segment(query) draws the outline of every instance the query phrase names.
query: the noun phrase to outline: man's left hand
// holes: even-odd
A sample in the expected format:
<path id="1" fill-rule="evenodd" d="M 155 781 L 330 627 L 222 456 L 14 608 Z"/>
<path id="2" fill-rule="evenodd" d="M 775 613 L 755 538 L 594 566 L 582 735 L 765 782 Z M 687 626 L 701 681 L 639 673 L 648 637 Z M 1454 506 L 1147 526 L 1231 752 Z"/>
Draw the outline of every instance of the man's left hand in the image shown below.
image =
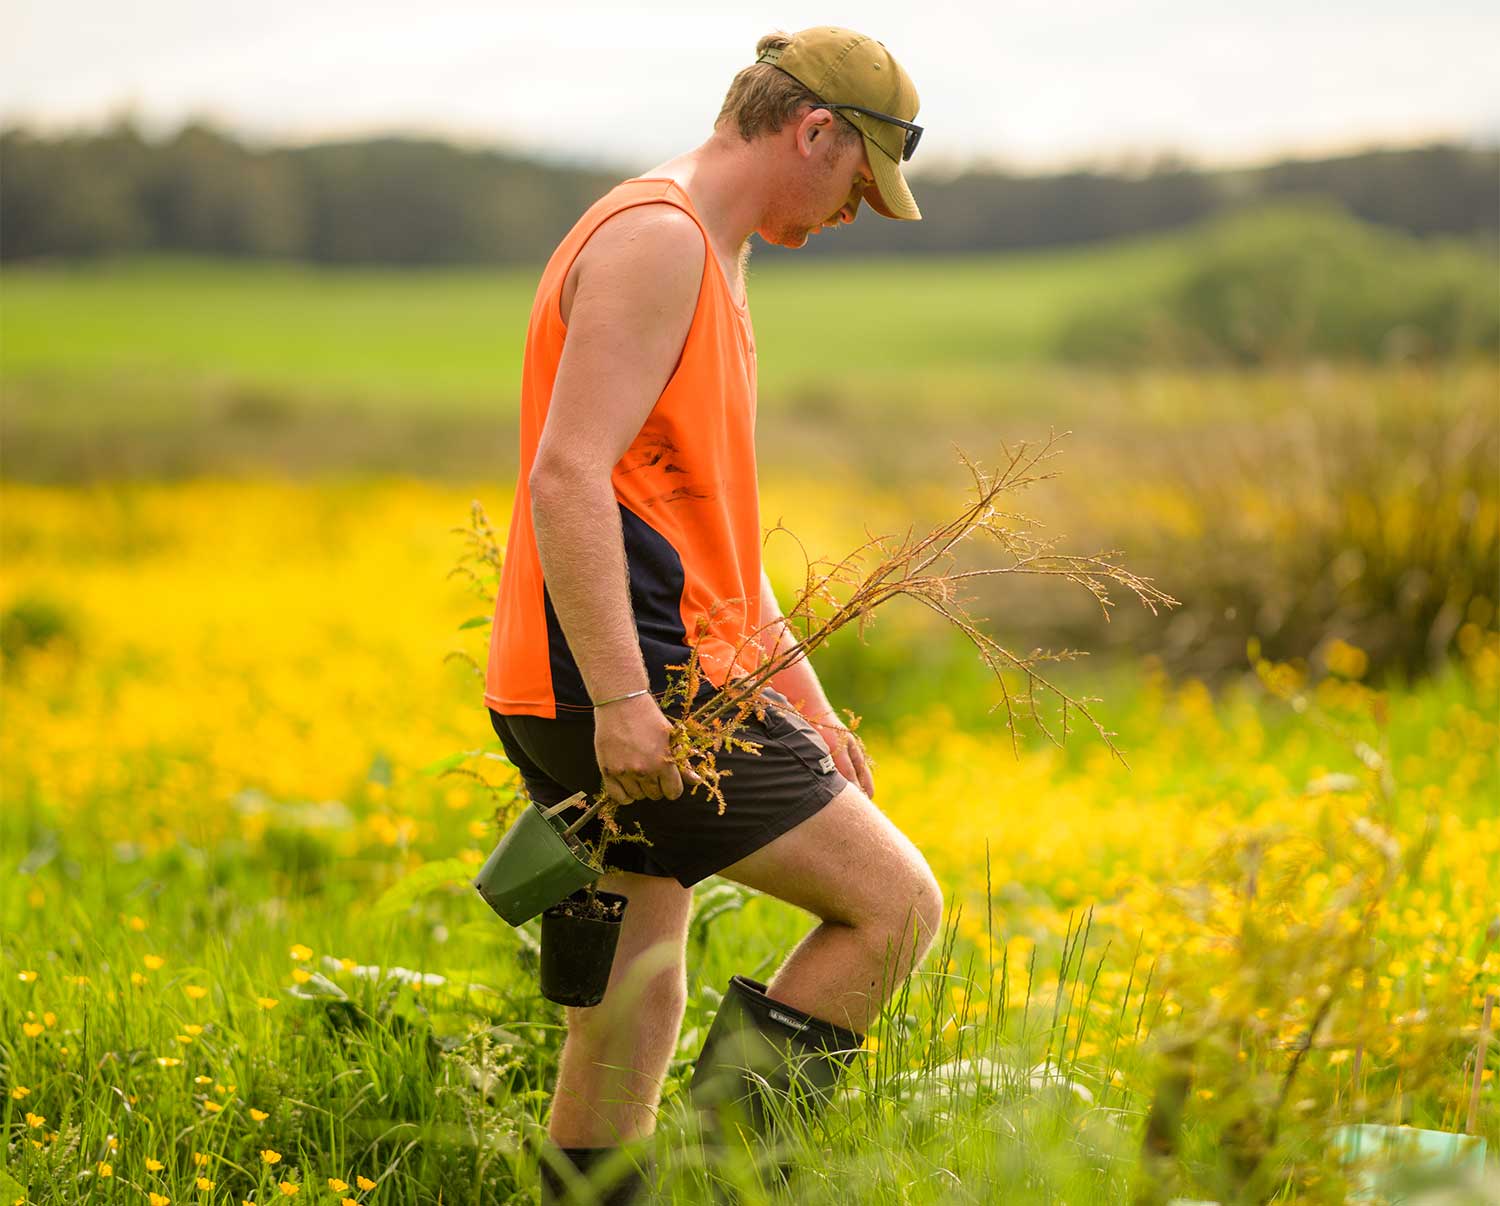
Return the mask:
<path id="1" fill-rule="evenodd" d="M 858 736 L 844 724 L 835 717 L 817 721 L 810 721 L 833 755 L 836 767 L 847 780 L 857 783 L 867 796 L 873 800 L 874 786 L 870 761 Z"/>

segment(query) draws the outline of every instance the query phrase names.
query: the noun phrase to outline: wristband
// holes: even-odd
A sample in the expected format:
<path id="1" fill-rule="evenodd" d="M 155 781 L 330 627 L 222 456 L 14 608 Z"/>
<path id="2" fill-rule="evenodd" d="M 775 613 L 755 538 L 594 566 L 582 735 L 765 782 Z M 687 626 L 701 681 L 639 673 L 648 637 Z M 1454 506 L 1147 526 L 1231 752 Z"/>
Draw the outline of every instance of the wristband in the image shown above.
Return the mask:
<path id="1" fill-rule="evenodd" d="M 601 701 L 597 701 L 593 705 L 596 709 L 606 704 L 612 703 L 642 695 L 650 694 L 650 688 L 648 687 L 608 699 Z"/>

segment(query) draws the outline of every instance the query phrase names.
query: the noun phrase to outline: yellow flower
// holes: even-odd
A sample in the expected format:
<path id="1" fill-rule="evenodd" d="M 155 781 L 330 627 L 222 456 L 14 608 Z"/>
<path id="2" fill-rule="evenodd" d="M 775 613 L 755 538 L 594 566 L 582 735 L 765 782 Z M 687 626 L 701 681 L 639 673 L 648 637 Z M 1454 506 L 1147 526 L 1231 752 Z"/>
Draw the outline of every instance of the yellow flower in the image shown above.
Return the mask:
<path id="1" fill-rule="evenodd" d="M 139 916 L 133 916 L 129 918 L 128 924 L 131 929 L 136 932 L 142 932 L 146 929 L 148 924 L 145 919 Z"/>
<path id="2" fill-rule="evenodd" d="M 148 1171 L 160 1171 L 164 1168 L 164 1164 L 160 1161 L 153 1158 L 147 1158 L 145 1164 Z"/>
<path id="3" fill-rule="evenodd" d="M 285 1181 L 278 1182 L 280 1190 L 283 1195 L 288 1197 L 293 1196 L 300 1192 L 301 1185 Z"/>
<path id="4" fill-rule="evenodd" d="M 151 1191 L 149 1195 L 150 1206 L 169 1206 L 171 1201 L 170 1197 Z"/>
<path id="5" fill-rule="evenodd" d="M 178 1057 L 163 1056 L 155 1058 L 158 1065 L 164 1067 L 172 1067 L 180 1065 L 182 1061 Z"/>
<path id="6" fill-rule="evenodd" d="M 27 969 L 19 971 L 18 978 L 22 983 L 33 983 L 38 977 L 38 972 Z"/>
<path id="7" fill-rule="evenodd" d="M 260 1122 L 269 1117 L 268 1113 L 252 1107 L 249 1112 L 253 1120 Z"/>
<path id="8" fill-rule="evenodd" d="M 132 984 L 136 986 L 142 986 L 147 982 L 146 977 L 137 971 L 132 971 L 130 978 Z"/>
<path id="9" fill-rule="evenodd" d="M 165 961 L 164 957 L 153 954 L 148 954 L 143 957 L 143 964 L 150 970 L 158 970 L 164 965 Z"/>
<path id="10" fill-rule="evenodd" d="M 198 1085 L 203 1085 L 211 1083 L 212 1078 L 201 1074 L 194 1077 L 194 1083 Z"/>
<path id="11" fill-rule="evenodd" d="M 366 1191 L 374 1189 L 377 1183 L 361 1175 L 356 1177 L 356 1183 L 359 1189 Z"/>
<path id="12" fill-rule="evenodd" d="M 330 1190 L 341 1193 L 348 1189 L 348 1184 L 340 1179 L 336 1178 L 328 1178 L 328 1186 Z"/>
<path id="13" fill-rule="evenodd" d="M 28 1111 L 24 1116 L 29 1127 L 34 1128 L 39 1128 L 45 1124 L 46 1120 L 45 1116 L 34 1114 Z"/>
<path id="14" fill-rule="evenodd" d="M 295 982 L 299 984 L 307 983 L 311 978 L 311 973 L 299 968 L 293 969 L 292 976 Z"/>
<path id="15" fill-rule="evenodd" d="M 215 1182 L 207 1177 L 201 1176 L 196 1178 L 196 1187 L 201 1191 L 205 1191 L 212 1190 L 215 1186 Z"/>
<path id="16" fill-rule="evenodd" d="M 262 1149 L 260 1154 L 263 1161 L 268 1165 L 272 1165 L 280 1161 L 282 1157 L 279 1153 L 271 1149 Z"/>
<path id="17" fill-rule="evenodd" d="M 185 1025 L 184 1029 L 189 1035 L 198 1036 L 203 1032 L 204 1028 L 202 1025 L 194 1023 Z"/>
<path id="18" fill-rule="evenodd" d="M 1333 673 L 1345 678 L 1358 679 L 1362 677 L 1368 668 L 1368 655 L 1361 649 L 1340 639 L 1335 639 L 1324 652 L 1323 659 L 1329 670 Z"/>
<path id="19" fill-rule="evenodd" d="M 212 1113 L 216 1113 L 222 1111 L 223 1107 L 220 1103 L 209 1100 L 205 1100 L 203 1104 L 206 1111 Z"/>
<path id="20" fill-rule="evenodd" d="M 280 1003 L 278 999 L 269 997 L 257 997 L 256 999 L 261 1008 L 268 1011 L 277 1007 Z"/>
<path id="21" fill-rule="evenodd" d="M 356 1199 L 344 1197 L 340 1201 L 340 1206 L 360 1206 Z"/>
<path id="22" fill-rule="evenodd" d="M 179 1034 L 174 1036 L 177 1042 L 184 1045 L 189 1045 L 194 1041 L 191 1035 L 184 1034 Z"/>
<path id="23" fill-rule="evenodd" d="M 312 949 L 302 944 L 298 943 L 291 947 L 289 953 L 292 959 L 300 962 L 305 961 L 313 955 Z"/>
<path id="24" fill-rule="evenodd" d="M 195 1000 L 201 999 L 207 995 L 209 990 L 199 985 L 189 984 L 183 986 L 183 990 L 188 997 Z"/>
<path id="25" fill-rule="evenodd" d="M 113 1173 L 113 1169 L 111 1164 L 101 1161 L 96 1166 L 97 1175 L 102 1178 L 112 1177 Z"/>
<path id="26" fill-rule="evenodd" d="M 21 1085 L 15 1085 L 11 1091 L 11 1098 L 19 1100 L 29 1095 L 31 1091 L 28 1087 Z"/>
<path id="27" fill-rule="evenodd" d="M 43 1015 L 43 1020 L 45 1025 L 50 1028 L 56 1025 L 57 1021 L 56 1014 L 50 1011 L 46 1011 Z"/>
<path id="28" fill-rule="evenodd" d="M 45 1028 L 41 1023 L 27 1022 L 23 1024 L 23 1030 L 26 1035 L 33 1038 L 42 1034 Z"/>
<path id="29" fill-rule="evenodd" d="M 209 1163 L 210 1157 L 206 1154 L 196 1151 L 192 1153 L 192 1160 L 195 1165 L 202 1166 Z"/>

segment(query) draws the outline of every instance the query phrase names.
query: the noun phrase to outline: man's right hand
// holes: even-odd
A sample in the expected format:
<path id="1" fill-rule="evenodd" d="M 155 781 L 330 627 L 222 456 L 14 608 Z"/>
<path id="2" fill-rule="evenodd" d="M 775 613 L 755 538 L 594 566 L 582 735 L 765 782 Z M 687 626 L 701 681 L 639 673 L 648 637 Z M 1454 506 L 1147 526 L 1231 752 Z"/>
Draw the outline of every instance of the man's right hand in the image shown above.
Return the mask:
<path id="1" fill-rule="evenodd" d="M 678 799 L 684 791 L 684 778 L 670 756 L 670 737 L 673 725 L 650 695 L 645 695 L 606 704 L 596 709 L 594 739 L 596 758 L 602 774 L 604 788 L 615 802 L 623 805 L 637 799 Z M 689 769 L 686 781 L 693 786 L 701 783 L 700 777 Z"/>

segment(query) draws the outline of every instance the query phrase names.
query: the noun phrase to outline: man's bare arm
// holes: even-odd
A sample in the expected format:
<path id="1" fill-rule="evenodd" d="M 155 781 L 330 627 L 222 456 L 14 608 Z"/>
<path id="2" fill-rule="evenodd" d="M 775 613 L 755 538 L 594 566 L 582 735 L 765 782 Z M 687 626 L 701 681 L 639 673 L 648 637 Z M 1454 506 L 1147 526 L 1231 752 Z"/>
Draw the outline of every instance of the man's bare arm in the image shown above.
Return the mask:
<path id="1" fill-rule="evenodd" d="M 578 280 L 559 369 L 529 482 L 538 553 L 553 606 L 592 699 L 604 700 L 649 686 L 630 604 L 624 544 L 610 475 L 654 407 L 679 360 L 694 312 L 708 251 L 693 219 L 673 207 L 651 205 L 631 209 L 606 222 L 591 238 L 578 259 Z M 617 799 L 677 797 L 682 785 L 675 768 L 663 764 L 670 724 L 650 696 L 639 696 L 596 711 L 596 749 L 607 787 Z"/>

